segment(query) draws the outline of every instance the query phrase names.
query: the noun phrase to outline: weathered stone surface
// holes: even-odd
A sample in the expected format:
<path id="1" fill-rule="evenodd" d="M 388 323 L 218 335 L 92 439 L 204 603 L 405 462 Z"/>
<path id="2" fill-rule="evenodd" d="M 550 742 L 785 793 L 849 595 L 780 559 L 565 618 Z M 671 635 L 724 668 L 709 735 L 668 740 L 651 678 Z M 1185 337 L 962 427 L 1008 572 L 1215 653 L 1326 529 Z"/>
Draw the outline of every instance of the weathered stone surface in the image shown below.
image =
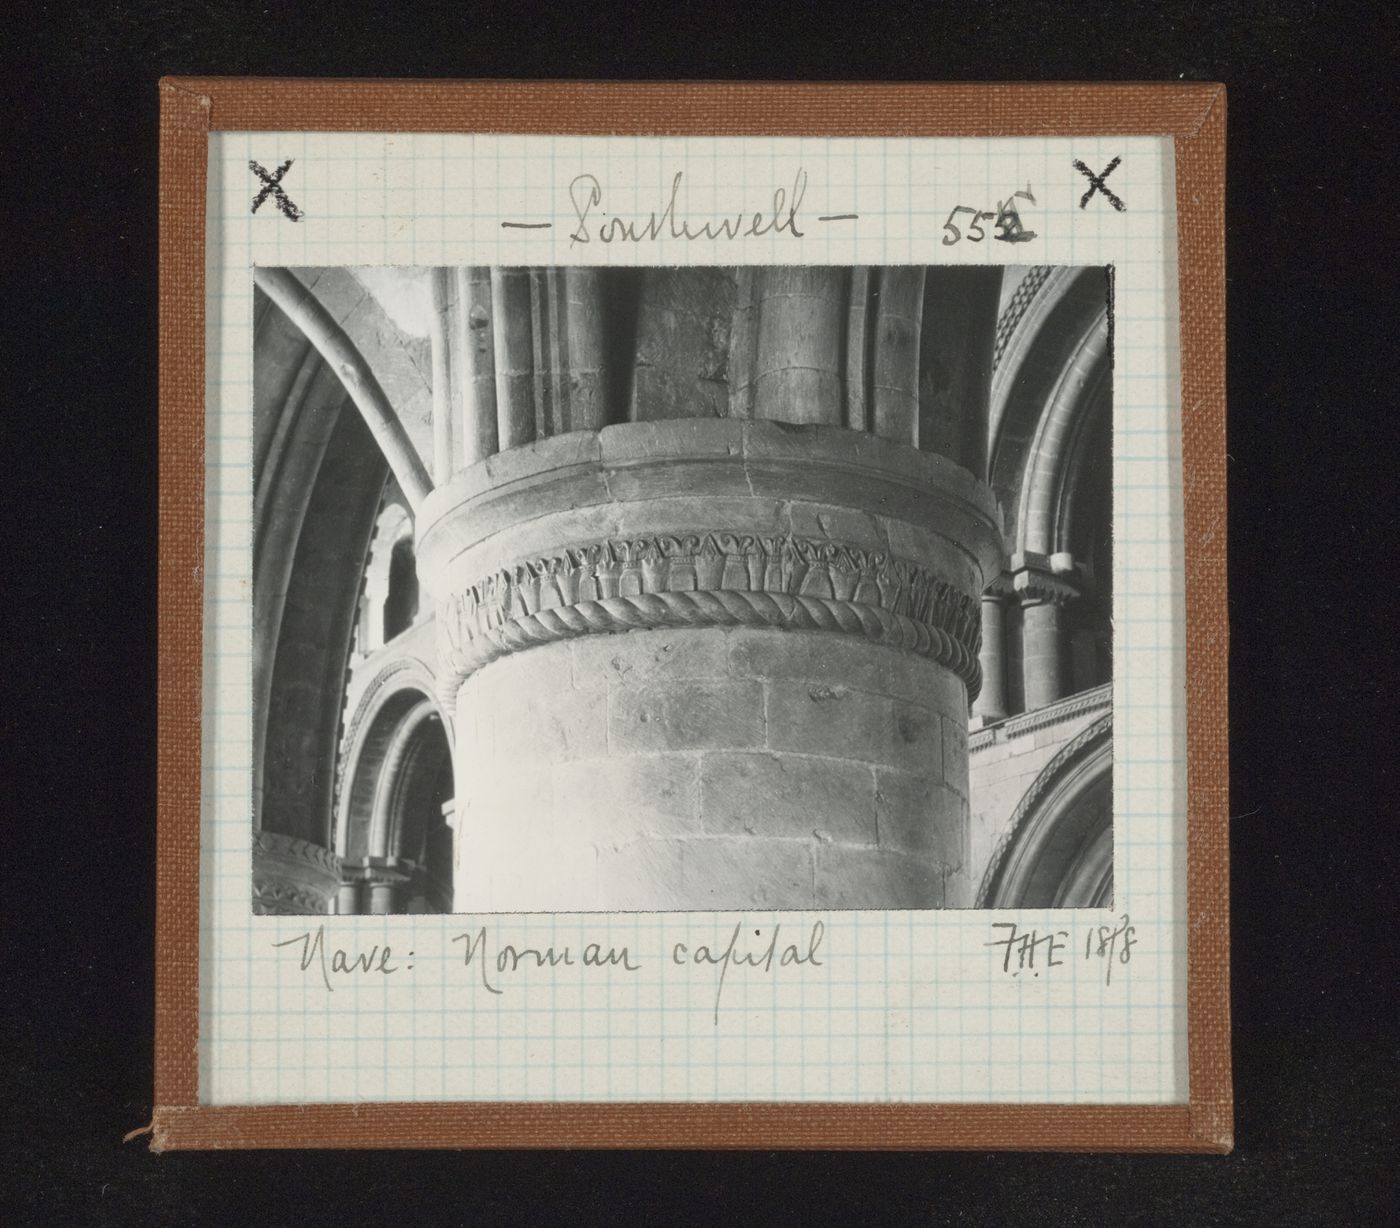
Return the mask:
<path id="1" fill-rule="evenodd" d="M 943 718 L 943 740 L 942 757 L 944 781 L 966 799 L 970 796 L 968 773 L 968 735 L 965 721 L 945 714 Z"/>
<path id="2" fill-rule="evenodd" d="M 675 836 L 700 834 L 700 757 L 696 754 L 660 754 L 579 760 L 553 767 L 553 799 L 556 829 L 571 840 L 587 839 L 600 845 L 625 845 L 638 836 Z"/>
<path id="3" fill-rule="evenodd" d="M 568 518 L 587 509 L 611 507 L 639 529 L 655 531 L 768 531 L 775 504 L 816 504 L 831 522 L 844 513 L 860 539 L 883 545 L 902 521 L 918 531 L 901 537 L 916 551 L 930 546 L 933 558 L 909 557 L 915 565 L 934 564 L 940 575 L 955 558 L 958 574 L 943 577 L 975 599 L 984 578 L 1000 567 L 1000 514 L 984 488 L 942 458 L 852 431 L 750 422 L 681 420 L 672 422 L 633 423 L 555 437 L 512 450 L 457 475 L 427 498 L 421 517 L 419 559 L 425 585 L 437 598 L 478 580 L 483 558 L 476 554 L 488 539 L 502 534 L 507 541 L 546 515 Z M 553 543 L 538 542 L 546 550 L 590 537 L 565 523 Z M 778 530 L 795 531 L 794 521 L 810 517 L 800 508 L 784 512 Z M 708 511 L 724 499 L 730 503 L 723 525 L 714 521 Z M 651 500 L 688 512 L 683 526 Z M 489 553 L 504 563 L 508 552 L 498 544 Z"/>
<path id="4" fill-rule="evenodd" d="M 659 425 L 648 422 L 625 423 L 604 428 L 597 436 L 603 463 L 608 469 L 616 469 L 637 461 L 646 461 L 658 456 L 673 456 L 680 454 L 690 458 L 735 457 L 742 454 L 743 435 L 737 424 L 722 419 L 694 418 Z"/>
<path id="5" fill-rule="evenodd" d="M 671 680 L 720 677 L 727 673 L 729 656 L 728 632 L 723 629 L 682 630 L 629 631 L 622 636 L 591 636 L 572 641 L 573 684 L 580 688 L 608 685 L 662 682 Z"/>
<path id="6" fill-rule="evenodd" d="M 962 684 L 945 670 L 913 654 L 867 643 L 852 637 L 835 637 L 819 632 L 793 631 L 774 636 L 770 631 L 739 628 L 729 633 L 730 671 L 735 677 L 760 677 L 824 682 L 955 711 L 962 698 Z"/>
<path id="7" fill-rule="evenodd" d="M 928 909 L 942 907 L 944 903 L 943 870 L 936 864 L 898 853 L 881 850 L 856 850 L 834 845 L 817 850 L 815 858 L 815 892 L 825 907 L 836 908 Z"/>
<path id="8" fill-rule="evenodd" d="M 768 743 L 773 749 L 842 757 L 941 775 L 942 739 L 939 714 L 921 705 L 824 682 L 772 682 L 768 690 Z"/>
<path id="9" fill-rule="evenodd" d="M 685 893 L 683 860 L 687 841 L 641 838 L 620 847 L 605 846 L 598 852 L 597 871 L 598 897 L 607 909 L 617 910 L 667 911 L 689 907 Z"/>
<path id="10" fill-rule="evenodd" d="M 704 755 L 701 770 L 701 808 L 705 831 L 716 834 L 782 837 L 860 845 L 875 844 L 875 784 L 872 769 L 862 763 L 769 753 L 737 753 L 717 752 Z"/>
<path id="11" fill-rule="evenodd" d="M 760 683 L 749 681 L 704 682 L 687 680 L 671 684 L 645 684 L 613 690 L 608 705 L 609 742 L 614 753 L 732 748 L 762 746 L 763 734 L 763 697 Z"/>
<path id="12" fill-rule="evenodd" d="M 683 846 L 683 907 L 694 909 L 804 909 L 813 907 L 815 900 L 813 890 L 812 845 L 805 841 L 767 839 L 747 836 L 740 838 L 720 838 L 686 841 Z"/>
<path id="13" fill-rule="evenodd" d="M 497 671 L 472 691 L 484 710 L 474 714 L 480 740 L 489 753 L 512 756 L 540 745 L 549 745 L 553 759 L 587 758 L 607 753 L 606 690 L 603 686 L 574 688 L 567 642 L 537 650 L 534 654 L 515 654 L 492 664 Z"/>
<path id="14" fill-rule="evenodd" d="M 735 275 L 730 268 L 653 268 L 642 271 L 635 352 L 631 414 L 635 420 L 716 417 L 726 412 L 729 398 L 727 366 L 730 328 L 735 302 Z"/>
<path id="15" fill-rule="evenodd" d="M 889 547 L 888 537 L 881 519 L 869 512 L 842 507 L 838 505 L 813 502 L 794 502 L 789 505 L 789 526 L 792 533 L 809 538 L 839 542 L 874 551 L 887 551 Z"/>
<path id="16" fill-rule="evenodd" d="M 920 858 L 945 867 L 962 865 L 964 833 L 967 822 L 967 803 L 963 797 L 929 774 L 881 768 L 876 770 L 876 807 L 880 847 Z"/>
<path id="17" fill-rule="evenodd" d="M 940 713 L 896 695 L 833 684 L 826 676 L 850 676 L 871 687 L 896 685 L 900 692 L 961 701 L 961 685 L 942 686 L 944 671 L 900 652 L 864 645 L 823 654 L 830 637 L 812 634 L 711 629 L 592 637 L 503 657 L 468 680 L 459 696 L 459 765 L 474 787 L 462 810 L 461 907 L 553 908 L 552 897 L 573 901 L 567 907 L 682 908 L 875 907 L 933 897 L 923 883 L 954 862 L 967 807 L 961 796 L 940 784 L 944 746 Z M 565 857 L 597 872 L 596 885 L 532 868 L 541 858 L 555 866 Z M 825 875 L 814 877 L 815 858 L 837 844 L 869 852 L 871 862 L 828 861 Z M 911 857 L 939 868 L 921 875 L 904 862 Z M 878 887 L 883 872 L 895 875 L 893 894 Z"/>

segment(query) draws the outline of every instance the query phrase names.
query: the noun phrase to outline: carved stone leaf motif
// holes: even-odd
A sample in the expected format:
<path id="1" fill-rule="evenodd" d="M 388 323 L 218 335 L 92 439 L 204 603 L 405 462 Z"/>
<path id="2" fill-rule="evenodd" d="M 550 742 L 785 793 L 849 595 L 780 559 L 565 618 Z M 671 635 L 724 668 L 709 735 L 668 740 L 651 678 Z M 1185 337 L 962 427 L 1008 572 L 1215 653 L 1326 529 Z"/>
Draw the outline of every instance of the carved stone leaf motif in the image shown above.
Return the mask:
<path id="1" fill-rule="evenodd" d="M 980 620 L 971 600 L 923 569 L 885 554 L 842 543 L 788 536 L 760 536 L 720 532 L 617 539 L 584 545 L 510 566 L 488 576 L 449 603 L 446 643 L 453 655 L 465 651 L 474 638 L 548 610 L 621 597 L 687 592 L 745 592 L 829 600 L 878 609 L 936 628 L 964 643 L 980 632 Z"/>
<path id="2" fill-rule="evenodd" d="M 253 910 L 255 914 L 298 914 L 327 912 L 340 874 L 339 859 L 330 850 L 308 841 L 280 833 L 263 831 L 254 834 L 252 847 L 254 862 L 253 887 Z M 319 890 L 314 881 L 320 880 Z"/>

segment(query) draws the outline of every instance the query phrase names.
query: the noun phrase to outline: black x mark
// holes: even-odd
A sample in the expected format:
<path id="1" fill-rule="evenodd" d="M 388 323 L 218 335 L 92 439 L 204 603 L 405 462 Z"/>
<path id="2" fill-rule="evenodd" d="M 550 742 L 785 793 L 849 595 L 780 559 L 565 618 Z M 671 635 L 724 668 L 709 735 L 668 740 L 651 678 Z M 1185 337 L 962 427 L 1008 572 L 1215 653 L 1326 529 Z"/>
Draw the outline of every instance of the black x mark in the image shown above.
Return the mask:
<path id="1" fill-rule="evenodd" d="M 1096 176 L 1081 160 L 1074 160 L 1073 165 L 1090 180 L 1091 185 L 1081 198 L 1079 207 L 1083 209 L 1096 192 L 1103 194 L 1114 209 L 1120 212 L 1126 210 L 1122 200 L 1106 186 L 1104 181 L 1121 162 L 1121 157 L 1115 156 L 1102 172 Z"/>
<path id="2" fill-rule="evenodd" d="M 256 213 L 262 204 L 271 196 L 283 214 L 293 222 L 299 221 L 303 215 L 301 210 L 295 205 L 280 186 L 280 182 L 287 171 L 293 164 L 294 159 L 287 159 L 274 172 L 270 173 L 256 161 L 249 161 L 249 167 L 264 185 L 252 202 L 252 212 Z"/>

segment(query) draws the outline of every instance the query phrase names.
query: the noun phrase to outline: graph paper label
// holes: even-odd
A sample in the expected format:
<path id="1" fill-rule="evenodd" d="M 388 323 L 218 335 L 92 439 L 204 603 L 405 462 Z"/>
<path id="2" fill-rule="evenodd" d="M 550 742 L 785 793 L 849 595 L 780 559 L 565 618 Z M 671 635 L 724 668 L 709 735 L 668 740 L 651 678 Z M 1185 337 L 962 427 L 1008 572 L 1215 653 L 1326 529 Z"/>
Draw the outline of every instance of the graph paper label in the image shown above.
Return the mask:
<path id="1" fill-rule="evenodd" d="M 1175 181 L 1169 139 L 654 139 L 257 132 L 210 135 L 200 1026 L 201 1101 L 212 1104 L 459 1100 L 1179 1103 L 1186 1101 L 1185 681 Z M 429 728 L 445 749 L 430 774 L 414 739 Z M 427 813 L 412 850 L 395 826 Z"/>

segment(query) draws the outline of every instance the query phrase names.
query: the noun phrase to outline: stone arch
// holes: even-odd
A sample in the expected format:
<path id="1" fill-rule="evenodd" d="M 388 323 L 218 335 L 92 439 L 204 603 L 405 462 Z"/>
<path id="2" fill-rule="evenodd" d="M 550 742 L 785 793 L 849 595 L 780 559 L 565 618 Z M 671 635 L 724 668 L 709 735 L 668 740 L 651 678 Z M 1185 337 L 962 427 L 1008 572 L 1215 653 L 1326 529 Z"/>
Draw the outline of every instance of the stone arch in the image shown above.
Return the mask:
<path id="1" fill-rule="evenodd" d="M 260 282 L 254 294 L 255 347 L 260 359 L 254 364 L 253 697 L 252 809 L 255 864 L 271 865 L 279 881 L 295 879 L 291 849 L 307 881 L 319 880 L 334 843 L 336 756 L 342 706 L 357 619 L 358 599 L 370 536 L 388 474 L 384 445 L 354 406 L 344 373 L 326 358 L 324 349 Z M 409 437 L 422 436 L 424 392 L 418 341 L 396 328 L 374 298 L 343 270 L 310 274 L 311 286 L 293 282 L 344 335 L 337 344 L 391 396 Z"/>
<path id="2" fill-rule="evenodd" d="M 453 840 L 447 810 L 455 796 L 451 726 L 432 694 L 433 676 L 424 664 L 411 659 L 393 662 L 371 680 L 347 725 L 335 844 L 346 883 L 389 887 L 392 904 L 374 911 L 451 911 Z M 367 911 L 367 900 L 352 911 Z"/>
<path id="3" fill-rule="evenodd" d="M 271 353 L 273 360 L 255 363 L 255 411 L 253 574 L 253 742 L 252 777 L 255 829 L 260 827 L 274 673 L 294 563 L 316 480 L 331 440 L 338 427 L 346 396 L 338 378 L 295 326 L 262 295 L 257 294 L 256 343 L 259 353 Z"/>
<path id="4" fill-rule="evenodd" d="M 1109 274 L 1104 268 L 1053 269 L 1020 315 L 1004 347 L 992 380 L 991 393 L 989 476 L 1013 535 L 1009 550 L 1053 554 L 1056 548 L 1035 542 L 1053 541 L 1055 517 L 1063 509 L 1066 467 L 1087 417 L 1101 405 L 1111 366 L 1108 330 Z"/>
<path id="5" fill-rule="evenodd" d="M 1111 379 L 1106 308 L 1076 345 L 1038 423 L 1022 477 L 1015 536 L 1018 550 L 1044 555 L 1068 551 L 1067 507 L 1075 491 L 1075 479 L 1086 476 L 1084 441 L 1093 433 L 1087 428 L 1092 416 L 1110 404 L 1103 391 Z"/>
<path id="6" fill-rule="evenodd" d="M 308 420 L 295 427 L 297 456 L 288 458 L 285 489 L 272 497 L 277 512 L 255 537 L 254 580 L 254 737 L 253 792 L 255 829 L 275 832 L 327 846 L 331 832 L 334 761 L 341 705 L 354 632 L 358 592 L 379 491 L 386 477 L 386 464 L 359 416 L 335 407 L 329 428 Z"/>
<path id="7" fill-rule="evenodd" d="M 412 624 L 418 605 L 417 577 L 414 573 L 413 517 L 395 494 L 392 484 L 376 520 L 365 572 L 363 603 L 358 650 L 363 656 L 376 651 Z"/>
<path id="8" fill-rule="evenodd" d="M 1113 889 L 1112 759 L 1112 716 L 1107 714 L 1086 728 L 1057 753 L 1024 795 L 990 861 L 978 892 L 976 907 L 984 909 L 1110 907 Z"/>

